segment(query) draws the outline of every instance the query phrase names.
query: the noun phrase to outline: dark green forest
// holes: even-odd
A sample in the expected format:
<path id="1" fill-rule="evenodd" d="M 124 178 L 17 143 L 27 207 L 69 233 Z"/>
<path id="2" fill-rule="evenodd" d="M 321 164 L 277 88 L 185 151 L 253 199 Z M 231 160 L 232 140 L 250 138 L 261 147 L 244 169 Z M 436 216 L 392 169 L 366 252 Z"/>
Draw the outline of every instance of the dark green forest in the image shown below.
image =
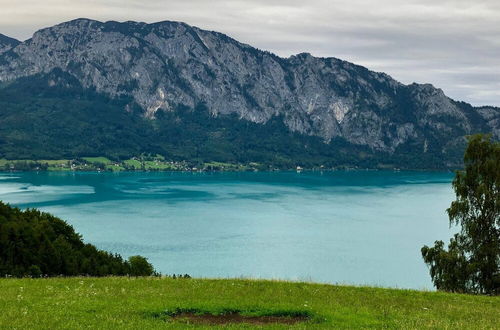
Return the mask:
<path id="1" fill-rule="evenodd" d="M 321 138 L 290 132 L 283 122 L 283 118 L 276 117 L 262 125 L 243 120 L 231 115 L 212 116 L 202 101 L 193 109 L 181 104 L 177 105 L 176 110 L 158 112 L 156 120 L 144 119 L 141 109 L 134 105 L 131 99 L 112 99 L 83 88 L 75 78 L 61 71 L 56 70 L 48 74 L 19 79 L 10 84 L 0 86 L 0 158 L 21 160 L 54 159 L 70 159 L 93 156 L 104 156 L 114 160 L 123 160 L 143 154 L 159 154 L 172 161 L 187 161 L 193 164 L 213 161 L 231 163 L 243 163 L 258 162 L 268 168 L 288 169 L 298 166 L 306 168 L 320 167 L 331 168 L 347 167 L 372 168 L 445 169 L 460 163 L 465 144 L 443 154 L 439 139 L 429 142 L 428 153 L 422 154 L 420 145 L 402 144 L 394 154 L 388 154 L 357 145 L 350 144 L 343 139 L 335 139 L 326 144 Z M 56 82 L 56 86 L 50 86 L 49 81 Z"/>
<path id="2" fill-rule="evenodd" d="M 0 202 L 0 276 L 13 276 L 18 277 L 29 276 L 34 277 L 63 275 L 68 276 L 86 275 L 93 276 L 120 275 L 146 276 L 155 274 L 153 267 L 142 256 L 134 256 L 125 261 L 121 256 L 100 250 L 93 245 L 84 243 L 81 236 L 74 231 L 73 227 L 62 220 L 49 214 L 32 209 L 23 211 Z"/>

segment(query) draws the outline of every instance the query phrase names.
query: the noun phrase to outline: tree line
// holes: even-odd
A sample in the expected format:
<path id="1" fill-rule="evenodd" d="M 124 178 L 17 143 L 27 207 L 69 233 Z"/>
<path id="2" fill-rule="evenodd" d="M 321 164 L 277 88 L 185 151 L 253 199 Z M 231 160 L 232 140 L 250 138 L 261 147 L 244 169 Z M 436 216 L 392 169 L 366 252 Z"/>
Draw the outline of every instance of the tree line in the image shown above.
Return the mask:
<path id="1" fill-rule="evenodd" d="M 64 221 L 50 214 L 33 209 L 29 209 L 24 211 L 0 202 L 0 277 L 9 276 L 20 277 L 29 276 L 33 277 L 50 276 L 100 276 L 117 275 L 148 276 L 156 274 L 154 268 L 143 256 L 132 256 L 126 261 L 119 255 L 100 250 L 91 244 L 84 243 L 81 236 L 74 231 L 73 227 Z"/>

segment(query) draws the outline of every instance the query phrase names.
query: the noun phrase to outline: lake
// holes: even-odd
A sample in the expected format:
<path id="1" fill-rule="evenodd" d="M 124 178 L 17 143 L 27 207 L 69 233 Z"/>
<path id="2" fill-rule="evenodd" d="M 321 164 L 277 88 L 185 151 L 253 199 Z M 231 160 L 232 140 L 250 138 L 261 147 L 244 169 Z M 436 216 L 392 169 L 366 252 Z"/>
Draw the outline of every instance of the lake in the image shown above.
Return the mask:
<path id="1" fill-rule="evenodd" d="M 307 172 L 289 172 L 193 173 L 169 172 L 112 173 L 50 172 L 0 173 L 0 200 L 22 208 L 35 207 L 53 214 L 67 221 L 89 242 L 102 249 L 128 256 L 139 254 L 148 258 L 162 274 L 186 273 L 196 277 L 234 277 L 280 279 L 421 289 L 433 289 L 429 274 L 420 254 L 420 248 L 439 239 L 448 241 L 456 228 L 449 228 L 445 210 L 454 198 L 451 182 L 453 175 L 449 173 L 419 172 L 359 171 Z"/>

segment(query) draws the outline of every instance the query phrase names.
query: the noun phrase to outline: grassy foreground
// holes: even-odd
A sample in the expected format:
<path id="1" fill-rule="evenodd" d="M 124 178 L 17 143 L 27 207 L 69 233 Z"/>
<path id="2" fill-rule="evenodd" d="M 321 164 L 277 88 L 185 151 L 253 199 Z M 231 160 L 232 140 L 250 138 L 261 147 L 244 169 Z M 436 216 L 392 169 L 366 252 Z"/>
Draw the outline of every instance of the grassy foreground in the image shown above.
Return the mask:
<path id="1" fill-rule="evenodd" d="M 194 309 L 215 314 L 230 309 L 265 315 L 285 313 L 306 313 L 311 316 L 311 320 L 293 325 L 267 325 L 268 328 L 319 328 L 383 328 L 494 329 L 500 327 L 500 297 L 490 297 L 390 289 L 269 281 L 237 280 L 220 280 L 110 277 L 101 278 L 4 279 L 0 279 L 0 329 L 76 329 L 80 328 L 107 329 L 204 328 L 208 325 L 187 324 L 186 321 L 170 319 L 167 313 L 176 309 Z M 227 324 L 228 328 L 252 328 L 252 324 Z"/>

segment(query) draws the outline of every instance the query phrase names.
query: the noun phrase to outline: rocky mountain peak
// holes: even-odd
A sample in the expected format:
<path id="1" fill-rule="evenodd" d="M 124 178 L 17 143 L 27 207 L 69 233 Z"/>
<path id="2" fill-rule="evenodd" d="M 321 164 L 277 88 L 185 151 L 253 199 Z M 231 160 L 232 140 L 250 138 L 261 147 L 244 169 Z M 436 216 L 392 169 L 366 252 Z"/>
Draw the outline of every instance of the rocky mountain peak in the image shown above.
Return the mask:
<path id="1" fill-rule="evenodd" d="M 171 112 L 186 108 L 195 108 L 201 104 L 214 116 L 233 114 L 243 120 L 262 124 L 279 117 L 291 132 L 320 137 L 327 143 L 337 138 L 385 152 L 394 152 L 403 145 L 410 143 L 425 144 L 431 134 L 435 140 L 442 136 L 456 144 L 465 135 L 484 128 L 497 132 L 498 110 L 480 110 L 450 100 L 442 91 L 429 84 L 403 85 L 386 74 L 371 71 L 366 68 L 335 58 L 317 58 L 306 52 L 285 59 L 239 42 L 221 33 L 200 29 L 181 22 L 166 21 L 150 24 L 139 22 L 102 22 L 82 18 L 40 30 L 29 40 L 9 46 L 8 51 L 0 51 L 0 81 L 12 81 L 37 74 L 47 74 L 57 69 L 75 78 L 82 86 L 112 98 L 127 97 L 132 101 L 126 108 L 136 104 L 142 109 L 144 118 L 154 119 L 159 112 Z"/>
<path id="2" fill-rule="evenodd" d="M 0 55 L 6 52 L 20 44 L 20 41 L 17 40 L 13 38 L 11 38 L 2 34 L 0 34 Z"/>

